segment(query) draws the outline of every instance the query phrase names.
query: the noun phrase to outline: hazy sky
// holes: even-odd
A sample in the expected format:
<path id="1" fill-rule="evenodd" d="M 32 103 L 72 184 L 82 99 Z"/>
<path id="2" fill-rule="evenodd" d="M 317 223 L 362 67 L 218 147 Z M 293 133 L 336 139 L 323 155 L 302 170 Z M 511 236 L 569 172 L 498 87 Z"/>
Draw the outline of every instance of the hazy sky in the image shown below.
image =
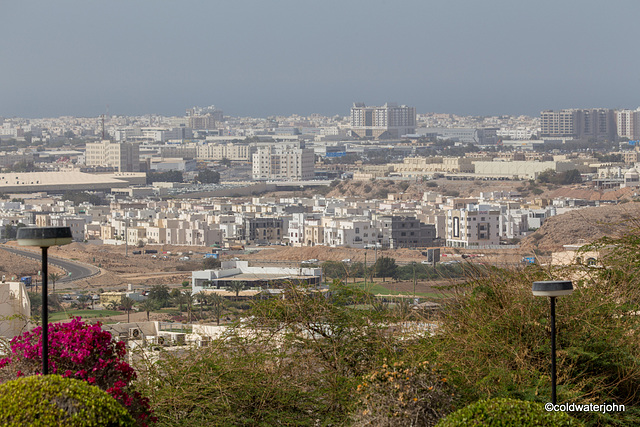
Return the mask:
<path id="1" fill-rule="evenodd" d="M 640 8 L 639 0 L 526 0 L 392 0 L 274 0 L 106 0 L 4 1 L 0 5 L 0 115 L 7 117 L 96 116 L 108 109 L 111 114 L 137 115 L 146 114 L 183 115 L 186 107 L 216 105 L 229 115 L 263 117 L 280 114 L 347 114 L 354 100 L 376 105 L 387 101 L 416 106 L 418 113 L 443 112 L 470 115 L 517 114 L 537 115 L 541 109 L 588 107 L 635 108 L 640 105 L 640 58 L 637 25 Z"/>

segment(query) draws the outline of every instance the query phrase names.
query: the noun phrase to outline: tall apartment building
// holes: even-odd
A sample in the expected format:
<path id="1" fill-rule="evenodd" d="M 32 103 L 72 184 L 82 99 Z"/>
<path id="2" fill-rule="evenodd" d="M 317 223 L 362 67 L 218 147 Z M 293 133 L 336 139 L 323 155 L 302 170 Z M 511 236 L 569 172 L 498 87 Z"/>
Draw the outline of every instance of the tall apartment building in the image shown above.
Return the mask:
<path id="1" fill-rule="evenodd" d="M 640 139 L 640 109 L 635 110 L 621 110 L 616 112 L 616 116 L 617 132 L 619 137 L 626 138 L 632 140 L 636 140 Z"/>
<path id="2" fill-rule="evenodd" d="M 351 109 L 351 132 L 353 136 L 364 138 L 386 139 L 391 138 L 397 138 L 403 135 L 415 133 L 416 121 L 416 114 L 415 107 L 411 107 L 403 105 L 399 106 L 394 103 L 387 103 L 382 106 L 367 106 L 363 103 L 354 103 Z"/>
<path id="3" fill-rule="evenodd" d="M 314 169 L 315 159 L 315 155 L 313 149 L 306 149 L 302 143 L 295 143 L 291 144 L 280 144 L 264 147 L 257 150 L 252 157 L 253 180 L 293 180 L 295 181 L 313 179 L 315 175 Z"/>
<path id="4" fill-rule="evenodd" d="M 188 127 L 195 130 L 212 130 L 216 129 L 216 120 L 212 114 L 206 114 L 204 115 L 194 115 L 188 117 Z"/>
<path id="5" fill-rule="evenodd" d="M 104 166 L 116 168 L 118 172 L 140 172 L 140 166 L 139 144 L 126 142 L 112 142 L 108 140 L 104 140 L 100 142 L 86 144 L 85 160 L 86 166 Z"/>
<path id="6" fill-rule="evenodd" d="M 616 136 L 616 122 L 614 110 L 610 109 L 566 109 L 558 111 L 546 110 L 541 112 L 541 137 L 582 138 L 588 138 L 614 140 Z"/>

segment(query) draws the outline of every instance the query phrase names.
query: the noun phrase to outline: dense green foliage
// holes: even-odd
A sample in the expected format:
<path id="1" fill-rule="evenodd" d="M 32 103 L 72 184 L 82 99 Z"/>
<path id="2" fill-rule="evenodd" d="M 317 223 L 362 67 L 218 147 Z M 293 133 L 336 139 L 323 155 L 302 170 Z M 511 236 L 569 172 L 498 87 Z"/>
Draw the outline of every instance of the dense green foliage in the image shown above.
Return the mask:
<path id="1" fill-rule="evenodd" d="M 482 400 L 474 403 L 451 414 L 438 423 L 437 427 L 465 427 L 469 426 L 496 427 L 509 427 L 513 426 L 528 427 L 538 426 L 543 427 L 560 427 L 583 426 L 583 423 L 562 412 L 547 412 L 541 403 L 504 398 L 488 400 Z"/>
<path id="2" fill-rule="evenodd" d="M 178 171 L 167 171 L 165 172 L 147 172 L 147 184 L 151 184 L 155 182 L 183 182 L 183 176 L 182 172 Z"/>
<path id="3" fill-rule="evenodd" d="M 127 410 L 106 392 L 83 381 L 54 375 L 24 377 L 4 383 L 0 386 L 0 423 L 4 426 L 75 426 L 134 426 L 135 422 Z"/>
<path id="4" fill-rule="evenodd" d="M 213 183 L 217 184 L 220 180 L 220 173 L 210 169 L 204 169 L 199 171 L 194 180 L 199 183 Z"/>
<path id="5" fill-rule="evenodd" d="M 557 172 L 553 170 L 549 169 L 539 174 L 537 180 L 541 183 L 549 183 L 561 185 L 565 185 L 582 182 L 581 175 L 579 171 L 575 169 L 564 172 Z"/>

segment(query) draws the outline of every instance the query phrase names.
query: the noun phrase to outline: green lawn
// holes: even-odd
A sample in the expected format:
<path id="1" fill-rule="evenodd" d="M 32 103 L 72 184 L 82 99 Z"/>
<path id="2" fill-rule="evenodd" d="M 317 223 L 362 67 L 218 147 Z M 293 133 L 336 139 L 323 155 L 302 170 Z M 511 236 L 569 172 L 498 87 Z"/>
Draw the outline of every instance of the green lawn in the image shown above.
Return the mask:
<path id="1" fill-rule="evenodd" d="M 374 294 L 375 295 L 403 295 L 412 296 L 414 292 L 403 292 L 393 289 L 393 283 L 389 282 L 379 282 L 373 283 L 367 282 L 366 289 L 364 282 L 359 282 L 355 283 L 349 283 L 348 286 L 356 287 L 356 288 L 365 290 Z M 441 298 L 442 294 L 435 292 L 416 292 L 415 296 L 424 297 L 437 298 Z"/>
<path id="2" fill-rule="evenodd" d="M 72 317 L 81 317 L 84 319 L 99 317 L 104 317 L 123 314 L 126 312 L 107 310 L 67 310 L 69 311 L 64 311 L 52 313 L 49 316 L 50 322 L 54 322 L 68 319 Z"/>

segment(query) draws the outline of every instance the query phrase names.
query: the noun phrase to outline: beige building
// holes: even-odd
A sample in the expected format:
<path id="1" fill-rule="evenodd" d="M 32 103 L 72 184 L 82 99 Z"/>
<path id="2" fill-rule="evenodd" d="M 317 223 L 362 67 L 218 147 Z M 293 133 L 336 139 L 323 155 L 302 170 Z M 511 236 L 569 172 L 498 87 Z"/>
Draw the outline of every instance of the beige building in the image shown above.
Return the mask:
<path id="1" fill-rule="evenodd" d="M 208 144 L 201 145 L 197 147 L 197 158 L 204 160 L 218 160 L 227 159 L 235 161 L 251 161 L 253 151 L 252 147 L 248 145 L 228 144 L 222 144 L 206 143 Z"/>
<path id="2" fill-rule="evenodd" d="M 404 105 L 399 106 L 394 103 L 388 103 L 382 106 L 367 106 L 363 103 L 354 103 L 351 109 L 351 130 L 352 136 L 363 138 L 372 138 L 379 139 L 398 138 L 404 135 L 415 133 L 416 121 L 416 114 L 415 107 L 411 107 Z"/>
<path id="3" fill-rule="evenodd" d="M 539 174 L 547 170 L 552 170 L 556 172 L 564 172 L 578 168 L 578 166 L 572 162 L 546 161 L 542 162 L 516 161 L 502 161 L 480 162 L 475 162 L 475 175 L 483 177 L 489 177 L 513 179 L 536 179 Z"/>
<path id="4" fill-rule="evenodd" d="M 475 167 L 472 159 L 464 157 L 413 157 L 404 159 L 403 163 L 393 164 L 394 172 L 402 174 L 403 177 L 419 177 L 432 174 L 437 172 L 446 173 L 474 173 Z"/>
<path id="5" fill-rule="evenodd" d="M 296 181 L 313 179 L 315 176 L 314 166 L 315 162 L 315 155 L 313 149 L 307 149 L 301 144 L 279 144 L 261 148 L 253 155 L 252 159 L 253 179 L 261 181 L 272 180 Z"/>
<path id="6" fill-rule="evenodd" d="M 640 110 L 620 110 L 616 112 L 617 133 L 620 138 L 627 138 L 631 140 L 636 140 L 640 139 Z"/>
<path id="7" fill-rule="evenodd" d="M 126 142 L 112 142 L 108 140 L 104 140 L 100 142 L 86 144 L 85 163 L 88 166 L 102 166 L 113 167 L 119 172 L 140 172 L 140 166 L 139 144 Z"/>

